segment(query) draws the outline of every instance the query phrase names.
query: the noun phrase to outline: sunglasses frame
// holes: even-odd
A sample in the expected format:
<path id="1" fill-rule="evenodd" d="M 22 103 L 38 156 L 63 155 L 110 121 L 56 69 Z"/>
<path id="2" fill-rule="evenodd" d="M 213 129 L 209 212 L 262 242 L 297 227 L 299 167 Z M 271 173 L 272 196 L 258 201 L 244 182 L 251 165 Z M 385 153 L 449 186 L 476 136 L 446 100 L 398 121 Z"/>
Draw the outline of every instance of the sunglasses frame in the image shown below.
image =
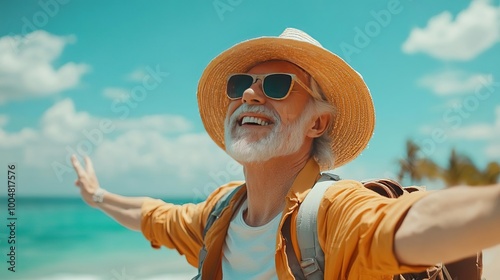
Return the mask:
<path id="1" fill-rule="evenodd" d="M 234 73 L 229 75 L 227 79 L 227 85 L 230 79 L 234 76 L 241 75 L 252 77 L 252 82 L 249 88 L 259 80 L 261 80 L 261 87 L 262 91 L 266 97 L 275 100 L 282 100 L 288 97 L 292 90 L 294 86 L 295 82 L 308 92 L 313 98 L 317 98 L 322 99 L 318 94 L 313 92 L 310 88 L 297 78 L 296 74 L 288 73 L 277 72 L 275 73 L 258 74 L 240 73 Z M 266 77 L 272 75 L 276 75 L 274 74 L 279 74 L 286 75 L 291 77 L 291 83 L 287 93 L 281 98 L 277 98 L 271 97 L 265 92 L 264 88 L 264 84 Z M 242 98 L 244 96 L 234 98 L 235 97 L 230 97 L 226 88 L 226 96 L 231 100 L 237 100 Z"/>

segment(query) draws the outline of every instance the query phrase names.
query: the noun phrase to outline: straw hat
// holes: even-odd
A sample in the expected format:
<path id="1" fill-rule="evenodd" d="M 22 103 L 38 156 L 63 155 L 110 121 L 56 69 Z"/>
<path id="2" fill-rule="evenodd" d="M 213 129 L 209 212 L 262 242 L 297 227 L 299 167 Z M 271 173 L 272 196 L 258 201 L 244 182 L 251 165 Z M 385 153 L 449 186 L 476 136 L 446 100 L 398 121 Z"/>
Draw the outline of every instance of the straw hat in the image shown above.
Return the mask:
<path id="1" fill-rule="evenodd" d="M 225 150 L 224 139 L 224 122 L 229 102 L 230 102 L 225 93 L 229 74 L 245 72 L 259 63 L 271 60 L 282 60 L 290 62 L 300 67 L 310 74 L 317 82 L 323 91 L 328 101 L 337 108 L 331 133 L 332 144 L 331 148 L 335 158 L 334 167 L 341 166 L 357 157 L 367 145 L 373 133 L 375 120 L 374 106 L 368 89 L 361 76 L 338 56 L 322 47 L 320 43 L 301 30 L 287 28 L 279 37 L 262 37 L 242 42 L 226 50 L 211 61 L 204 71 L 199 82 L 197 95 L 200 115 L 207 132 L 219 147 Z"/>

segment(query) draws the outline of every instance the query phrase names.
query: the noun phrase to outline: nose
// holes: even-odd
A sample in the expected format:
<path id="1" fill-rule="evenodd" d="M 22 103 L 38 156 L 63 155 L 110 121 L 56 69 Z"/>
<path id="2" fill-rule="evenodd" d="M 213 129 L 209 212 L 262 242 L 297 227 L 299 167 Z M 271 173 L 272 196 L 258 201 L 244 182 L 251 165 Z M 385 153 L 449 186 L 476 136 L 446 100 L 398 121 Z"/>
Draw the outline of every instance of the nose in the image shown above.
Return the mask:
<path id="1" fill-rule="evenodd" d="M 255 104 L 264 104 L 265 102 L 265 98 L 266 98 L 262 90 L 262 83 L 259 79 L 254 84 L 243 92 L 242 99 L 242 103 Z"/>

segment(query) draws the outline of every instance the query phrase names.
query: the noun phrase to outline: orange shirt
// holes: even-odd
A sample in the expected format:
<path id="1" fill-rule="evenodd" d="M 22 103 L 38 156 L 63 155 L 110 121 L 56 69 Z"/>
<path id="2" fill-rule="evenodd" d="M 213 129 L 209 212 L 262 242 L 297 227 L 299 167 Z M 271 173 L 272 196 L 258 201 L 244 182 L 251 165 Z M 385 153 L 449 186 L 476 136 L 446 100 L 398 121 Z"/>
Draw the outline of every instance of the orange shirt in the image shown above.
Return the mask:
<path id="1" fill-rule="evenodd" d="M 397 199 L 386 198 L 364 187 L 360 182 L 349 180 L 341 180 L 327 190 L 321 202 L 318 214 L 318 238 L 325 254 L 324 279 L 368 280 L 373 279 L 392 279 L 392 275 L 404 272 L 415 272 L 425 270 L 427 267 L 411 267 L 400 264 L 396 259 L 393 248 L 394 235 L 400 223 L 411 206 L 419 199 L 426 195 L 426 192 L 416 192 L 404 195 Z M 203 243 L 202 235 L 209 214 L 216 202 L 227 192 L 244 182 L 232 182 L 218 188 L 203 202 L 196 204 L 175 205 L 155 199 L 149 199 L 142 205 L 142 232 L 154 248 L 158 248 L 162 245 L 176 250 L 185 257 L 190 264 L 197 267 L 198 263 L 198 255 Z M 276 268 L 279 279 L 294 279 L 289 267 L 285 250 L 285 240 L 281 233 L 281 227 L 288 216 L 292 215 L 291 231 L 296 229 L 295 218 L 299 205 L 319 177 L 319 167 L 312 158 L 298 175 L 287 195 L 285 206 L 277 235 L 275 256 Z M 208 252 L 203 267 L 203 279 L 222 279 L 221 260 L 226 233 L 233 213 L 236 209 L 236 202 L 247 192 L 244 186 L 233 198 L 229 206 L 212 226 L 205 238 L 205 244 Z M 292 241 L 297 248 L 296 233 L 292 233 Z"/>

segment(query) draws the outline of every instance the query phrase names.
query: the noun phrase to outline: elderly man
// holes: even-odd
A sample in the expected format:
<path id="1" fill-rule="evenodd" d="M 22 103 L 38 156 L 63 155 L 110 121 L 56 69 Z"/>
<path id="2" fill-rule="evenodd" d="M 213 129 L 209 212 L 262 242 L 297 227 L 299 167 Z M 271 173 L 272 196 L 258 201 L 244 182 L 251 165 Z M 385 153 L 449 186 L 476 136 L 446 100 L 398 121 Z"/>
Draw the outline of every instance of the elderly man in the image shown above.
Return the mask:
<path id="1" fill-rule="evenodd" d="M 201 271 L 202 279 L 295 279 L 288 266 L 291 253 L 300 255 L 295 234 L 295 218 L 303 200 L 320 177 L 320 171 L 341 166 L 355 158 L 367 145 L 374 128 L 374 109 L 370 94 L 360 75 L 336 55 L 323 48 L 317 41 L 302 31 L 288 28 L 278 37 L 264 37 L 242 42 L 223 52 L 208 65 L 199 81 L 198 98 L 200 113 L 207 132 L 217 144 L 244 167 L 245 182 L 231 182 L 215 190 L 205 201 L 198 204 L 175 205 L 149 198 L 132 198 L 106 192 L 100 187 L 89 158 L 85 158 L 85 169 L 74 156 L 73 163 L 78 176 L 76 184 L 80 189 L 82 197 L 89 205 L 100 209 L 128 228 L 141 231 L 155 249 L 164 246 L 174 248 L 194 266 L 198 265 L 200 249 L 205 246 L 207 251 Z M 393 274 L 421 271 L 436 263 L 458 260 L 500 242 L 500 186 L 484 188 L 456 188 L 435 192 L 416 192 L 394 199 L 383 197 L 350 179 L 331 183 L 319 202 L 317 236 L 325 258 L 324 279 L 391 279 Z M 241 184 L 231 197 L 228 205 L 205 234 L 204 229 L 210 214 L 216 203 Z M 291 221 L 291 248 L 287 248 L 284 234 L 287 221 Z"/>

